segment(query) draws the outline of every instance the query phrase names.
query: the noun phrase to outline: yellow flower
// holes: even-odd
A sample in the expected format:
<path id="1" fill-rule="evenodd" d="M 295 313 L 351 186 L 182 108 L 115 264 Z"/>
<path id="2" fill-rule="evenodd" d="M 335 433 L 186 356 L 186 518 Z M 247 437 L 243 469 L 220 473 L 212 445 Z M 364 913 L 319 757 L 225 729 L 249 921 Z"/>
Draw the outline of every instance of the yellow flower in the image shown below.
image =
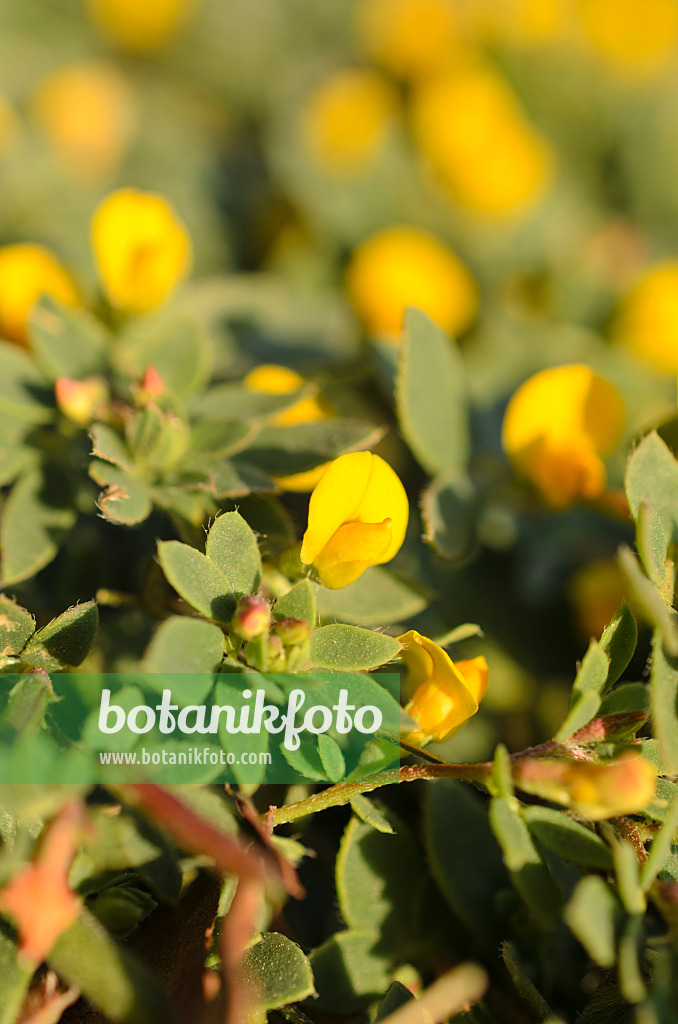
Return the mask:
<path id="1" fill-rule="evenodd" d="M 645 273 L 631 289 L 622 302 L 613 329 L 614 336 L 649 363 L 662 371 L 675 372 L 678 368 L 678 260 L 658 264 Z"/>
<path id="2" fill-rule="evenodd" d="M 474 278 L 455 253 L 425 231 L 411 227 L 392 227 L 376 233 L 361 244 L 354 253 L 347 270 L 346 285 L 350 300 L 371 335 L 383 335 L 396 343 L 399 339 L 404 312 L 408 306 L 414 306 L 424 311 L 446 331 L 457 335 L 466 329 L 474 319 L 478 309 L 478 291 Z"/>
<path id="3" fill-rule="evenodd" d="M 167 200 L 160 195 L 129 189 L 121 189 L 109 195 L 97 209 L 92 222 L 92 241 L 101 281 L 105 292 L 112 305 L 126 311 L 140 313 L 154 309 L 173 292 L 188 272 L 191 260 L 191 243 L 185 226 Z"/>
<path id="4" fill-rule="evenodd" d="M 526 120 L 512 91 L 504 80 L 489 69 L 474 65 L 463 65 L 456 71 L 424 85 L 415 93 L 413 111 L 413 129 L 423 154 L 454 200 L 476 213 L 492 219 L 518 214 L 541 198 L 552 176 L 553 156 L 549 145 Z"/>
<path id="5" fill-rule="evenodd" d="M 578 0 L 578 12 L 583 30 L 593 50 L 618 71 L 640 76 L 650 74 L 663 69 L 675 57 L 678 40 L 678 4 L 673 0 Z"/>
<path id="6" fill-rule="evenodd" d="M 74 283 L 68 273 L 56 257 L 47 249 L 39 245 L 27 244 L 14 244 L 0 248 L 0 337 L 22 344 L 27 344 L 27 322 L 32 309 L 43 294 L 48 295 L 66 305 L 75 306 L 81 302 Z"/>
<path id="7" fill-rule="evenodd" d="M 305 145 L 314 162 L 323 169 L 339 175 L 351 175 L 363 171 L 375 158 L 384 144 L 397 108 L 397 95 L 391 86 L 374 71 L 350 69 L 336 73 L 321 83 L 309 97 L 302 113 L 302 129 Z"/>
<path id="8" fill-rule="evenodd" d="M 409 515 L 407 495 L 396 473 L 383 459 L 369 451 L 342 455 L 330 464 L 311 495 L 307 530 L 303 539 L 300 556 L 303 563 L 314 567 L 321 582 L 330 589 L 340 589 L 355 581 L 368 566 L 385 563 L 393 558 L 403 543 Z"/>
<path id="9" fill-rule="evenodd" d="M 87 426 L 99 415 L 102 408 L 109 399 L 110 395 L 106 381 L 97 375 L 77 380 L 65 377 L 59 377 L 55 384 L 55 395 L 58 406 L 63 415 L 81 427 Z"/>
<path id="10" fill-rule="evenodd" d="M 34 114 L 69 173 L 84 180 L 96 180 L 114 171 L 120 162 L 130 139 L 134 122 L 134 101 L 126 81 L 112 65 L 96 61 L 84 61 L 71 64 L 52 73 L 40 85 L 33 101 Z"/>
<path id="11" fill-rule="evenodd" d="M 429 74 L 448 62 L 460 45 L 460 24 L 454 0 L 361 0 L 357 9 L 357 30 L 365 50 L 378 64 L 401 77 L 412 78 Z"/>
<path id="12" fill-rule="evenodd" d="M 254 392 L 285 395 L 290 394 L 309 387 L 302 376 L 287 367 L 271 364 L 263 364 L 250 371 L 245 377 L 243 382 L 246 388 Z M 314 422 L 331 417 L 333 413 L 330 405 L 321 395 L 312 393 L 302 398 L 289 408 L 274 415 L 270 422 L 275 426 L 283 427 L 297 424 Z M 325 463 L 309 471 L 274 478 L 276 484 L 284 490 L 305 493 L 313 490 L 330 463 Z"/>
<path id="13" fill-rule="evenodd" d="M 432 739 L 440 741 L 457 730 L 476 713 L 487 688 L 488 666 L 483 656 L 454 663 L 439 645 L 411 629 L 397 639 L 403 646 L 400 656 L 408 668 L 407 689 L 409 700 L 405 710 L 421 727 L 407 738 L 419 745 Z"/>
<path id="14" fill-rule="evenodd" d="M 524 46 L 533 47 L 561 40 L 569 35 L 572 12 L 571 0 L 503 0 L 499 4 L 492 0 L 485 0 L 484 6 L 482 0 L 471 0 L 471 4 L 483 6 L 486 11 L 486 35 L 520 44 Z"/>
<path id="15" fill-rule="evenodd" d="M 655 768 L 636 751 L 629 751 L 618 758 L 603 764 L 577 763 L 547 759 L 528 761 L 519 767 L 516 780 L 518 786 L 527 792 L 574 808 L 581 815 L 591 820 L 599 820 L 639 812 L 654 801 L 657 774 Z"/>
<path id="16" fill-rule="evenodd" d="M 583 364 L 571 364 L 541 371 L 525 382 L 513 395 L 508 405 L 503 424 L 503 447 L 516 468 L 534 484 L 548 503 L 557 508 L 564 508 L 583 498 L 594 499 L 602 494 L 606 485 L 606 471 L 601 456 L 609 454 L 619 441 L 624 421 L 624 409 L 621 397 L 613 385 Z"/>
<path id="17" fill-rule="evenodd" d="M 103 0 L 87 0 L 87 5 L 91 18 L 101 31 L 123 49 L 130 52 L 141 53 L 152 52 L 165 46 L 175 37 L 188 19 L 195 5 L 194 0 Z"/>

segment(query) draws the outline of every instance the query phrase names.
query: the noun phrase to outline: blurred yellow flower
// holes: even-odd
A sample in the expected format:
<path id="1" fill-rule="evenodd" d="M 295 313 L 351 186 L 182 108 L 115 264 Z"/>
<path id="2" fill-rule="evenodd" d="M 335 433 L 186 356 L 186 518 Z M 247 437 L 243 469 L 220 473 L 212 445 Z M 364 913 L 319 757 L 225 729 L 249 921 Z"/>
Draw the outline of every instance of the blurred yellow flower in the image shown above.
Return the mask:
<path id="1" fill-rule="evenodd" d="M 554 161 L 551 147 L 526 120 L 515 96 L 506 82 L 492 70 L 473 64 L 459 67 L 456 71 L 420 86 L 413 97 L 413 129 L 422 153 L 451 195 L 460 204 L 483 216 L 499 218 L 518 214 L 541 198 L 552 178 Z"/>
<path id="2" fill-rule="evenodd" d="M 365 170 L 373 161 L 383 146 L 397 110 L 398 97 L 391 85 L 375 72 L 361 69 L 348 69 L 336 73 L 322 82 L 308 98 L 302 113 L 302 132 L 305 145 L 315 164 L 325 170 L 338 175 L 350 176 Z"/>
<path id="3" fill-rule="evenodd" d="M 461 44 L 459 17 L 455 0 L 360 0 L 357 9 L 357 32 L 365 50 L 379 65 L 404 78 L 414 78 L 434 72 L 449 61 Z"/>
<path id="4" fill-rule="evenodd" d="M 42 81 L 33 99 L 34 115 L 51 142 L 67 170 L 72 176 L 88 180 L 96 180 L 109 174 L 117 168 L 130 141 L 135 119 L 134 99 L 126 81 L 113 65 L 97 61 L 83 61 L 68 65 L 52 73 Z"/>
<path id="5" fill-rule="evenodd" d="M 645 273 L 630 290 L 621 303 L 613 329 L 614 336 L 646 361 L 660 370 L 674 373 L 678 368 L 678 261 L 669 261 L 655 266 Z"/>
<path id="6" fill-rule="evenodd" d="M 196 5 L 194 0 L 113 0 L 86 0 L 90 16 L 101 31 L 123 49 L 130 52 L 141 53 L 152 52 L 165 46 L 176 36 L 190 16 Z"/>
<path id="7" fill-rule="evenodd" d="M 614 760 L 600 764 L 581 762 L 575 763 L 550 759 L 527 761 L 520 766 L 516 781 L 520 788 L 546 799 L 572 807 L 582 816 L 594 821 L 639 812 L 654 801 L 657 772 L 653 766 L 636 751 L 629 751 Z"/>
<path id="8" fill-rule="evenodd" d="M 487 688 L 488 678 L 488 667 L 484 656 L 455 663 L 437 643 L 412 630 L 397 638 L 403 646 L 400 656 L 407 667 L 407 691 L 409 699 L 405 710 L 421 727 L 406 738 L 417 744 L 433 740 L 440 741 L 457 731 L 477 710 Z"/>
<path id="9" fill-rule="evenodd" d="M 192 255 L 190 239 L 185 226 L 170 203 L 160 195 L 129 189 L 122 189 L 109 195 L 95 212 L 92 224 L 92 243 L 104 292 L 112 305 L 129 312 L 141 313 L 153 309 L 169 297 L 188 272 Z"/>
<path id="10" fill-rule="evenodd" d="M 101 414 L 103 407 L 110 397 L 109 389 L 105 380 L 98 376 L 92 376 L 77 380 L 60 376 L 55 383 L 55 395 L 58 406 L 63 415 L 79 426 L 83 427 L 87 426 Z"/>
<path id="11" fill-rule="evenodd" d="M 582 639 L 599 638 L 607 624 L 624 600 L 626 592 L 625 582 L 616 559 L 601 559 L 584 566 L 577 570 L 570 580 L 569 591 Z"/>
<path id="12" fill-rule="evenodd" d="M 13 244 L 0 248 L 0 336 L 8 340 L 23 344 L 27 343 L 27 322 L 32 309 L 42 295 L 48 295 L 66 305 L 75 306 L 80 304 L 80 297 L 72 279 L 58 259 L 44 246 L 29 244 Z"/>
<path id="13" fill-rule="evenodd" d="M 370 452 L 358 452 L 342 455 L 330 464 L 311 495 L 307 528 L 303 538 L 300 555 L 302 563 L 313 566 L 321 582 L 330 589 L 340 589 L 355 581 L 368 566 L 385 563 L 393 558 L 403 543 L 409 515 L 408 497 L 394 470 L 380 457 Z"/>
<path id="14" fill-rule="evenodd" d="M 673 0 L 577 0 L 578 12 L 583 30 L 594 51 L 618 71 L 641 76 L 661 70 L 675 57 L 678 40 L 678 4 Z"/>
<path id="15" fill-rule="evenodd" d="M 625 416 L 622 398 L 613 386 L 584 364 L 571 364 L 541 371 L 526 381 L 512 396 L 504 418 L 502 436 L 504 450 L 520 473 L 532 481 L 547 502 L 556 508 L 564 508 L 583 498 L 592 499 L 600 496 L 606 487 L 606 471 L 601 456 L 609 454 L 620 440 Z"/>
<path id="16" fill-rule="evenodd" d="M 470 0 L 471 5 L 480 4 L 487 10 L 488 34 L 497 38 L 532 47 L 567 38 L 572 18 L 572 0 L 502 0 L 501 4 L 492 0 Z"/>
<path id="17" fill-rule="evenodd" d="M 399 340 L 404 312 L 408 306 L 414 306 L 424 311 L 445 330 L 453 334 L 462 333 L 474 320 L 478 306 L 478 289 L 473 276 L 452 250 L 425 231 L 411 227 L 392 227 L 374 234 L 360 245 L 353 254 L 347 270 L 346 285 L 350 300 L 370 335 L 383 335 L 395 342 Z"/>
<path id="18" fill-rule="evenodd" d="M 310 388 L 308 384 L 301 375 L 287 367 L 271 364 L 264 364 L 254 368 L 245 377 L 243 383 L 247 389 L 254 392 L 285 395 Z M 330 418 L 334 414 L 330 404 L 316 391 L 301 398 L 289 408 L 274 415 L 271 420 L 272 425 L 283 427 Z M 325 463 L 309 471 L 274 478 L 276 484 L 284 490 L 298 492 L 308 492 L 313 490 L 330 463 Z"/>

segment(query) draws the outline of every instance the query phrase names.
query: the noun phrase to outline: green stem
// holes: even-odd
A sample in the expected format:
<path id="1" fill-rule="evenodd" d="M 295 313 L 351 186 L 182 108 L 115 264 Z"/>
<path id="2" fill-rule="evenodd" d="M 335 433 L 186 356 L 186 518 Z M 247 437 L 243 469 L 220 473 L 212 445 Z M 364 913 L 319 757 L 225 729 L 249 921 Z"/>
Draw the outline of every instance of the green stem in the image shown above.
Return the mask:
<path id="1" fill-rule="evenodd" d="M 483 785 L 491 773 L 491 763 L 467 764 L 450 764 L 446 763 L 409 766 L 389 769 L 363 778 L 355 782 L 337 784 L 295 803 L 275 809 L 273 819 L 276 826 L 296 820 L 315 812 L 349 803 L 353 797 L 385 786 L 399 783 L 439 778 L 456 778 Z"/>

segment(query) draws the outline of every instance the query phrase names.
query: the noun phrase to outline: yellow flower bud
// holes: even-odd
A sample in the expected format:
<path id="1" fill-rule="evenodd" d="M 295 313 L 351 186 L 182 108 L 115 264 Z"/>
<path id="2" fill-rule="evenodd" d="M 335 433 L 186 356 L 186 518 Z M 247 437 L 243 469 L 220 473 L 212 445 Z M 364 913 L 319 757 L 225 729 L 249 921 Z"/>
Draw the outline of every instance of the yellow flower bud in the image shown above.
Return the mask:
<path id="1" fill-rule="evenodd" d="M 330 589 L 340 589 L 355 581 L 368 566 L 385 563 L 393 558 L 403 543 L 409 515 L 408 499 L 402 484 L 393 469 L 380 457 L 369 452 L 344 454 L 330 464 L 311 495 L 307 530 L 304 535 L 300 555 L 302 563 L 313 566 L 321 582 Z"/>
<path id="2" fill-rule="evenodd" d="M 674 0 L 578 0 L 578 11 L 582 27 L 589 43 L 594 51 L 615 70 L 635 76 L 642 76 L 663 70 L 675 56 L 678 39 L 678 6 Z"/>
<path id="3" fill-rule="evenodd" d="M 286 367 L 273 364 L 264 364 L 254 368 L 245 377 L 243 382 L 246 388 L 253 392 L 285 395 L 308 388 L 308 384 L 301 375 Z M 318 393 L 311 393 L 302 398 L 289 408 L 274 415 L 270 422 L 275 426 L 287 426 L 330 418 L 334 414 L 330 404 Z M 309 471 L 274 478 L 277 485 L 287 491 L 305 493 L 313 490 L 330 463 L 324 463 Z"/>
<path id="4" fill-rule="evenodd" d="M 678 261 L 668 261 L 652 267 L 637 281 L 622 301 L 613 329 L 614 336 L 647 362 L 662 371 L 671 372 L 678 370 Z"/>
<path id="5" fill-rule="evenodd" d="M 461 65 L 459 69 L 441 78 L 425 84 L 414 95 L 413 128 L 423 154 L 454 200 L 476 213 L 489 218 L 501 218 L 519 214 L 542 197 L 552 176 L 553 156 L 550 146 L 526 120 L 511 89 L 501 77 L 489 69 L 474 65 Z"/>
<path id="6" fill-rule="evenodd" d="M 100 278 L 107 297 L 112 305 L 128 312 L 143 313 L 155 308 L 171 295 L 188 272 L 191 261 L 191 242 L 185 226 L 169 202 L 160 195 L 129 189 L 121 189 L 109 195 L 96 210 L 92 224 L 92 241 Z"/>
<path id="7" fill-rule="evenodd" d="M 43 80 L 33 99 L 34 115 L 51 142 L 68 173 L 83 180 L 96 180 L 109 174 L 117 168 L 129 142 L 134 126 L 134 100 L 126 81 L 112 65 L 96 61 L 84 61 L 71 64 L 56 71 Z"/>
<path id="8" fill-rule="evenodd" d="M 153 52 L 167 45 L 178 33 L 190 16 L 195 6 L 195 0 L 101 0 L 86 0 L 90 17 L 100 30 L 124 50 L 135 53 Z"/>
<path id="9" fill-rule="evenodd" d="M 107 402 L 110 396 L 107 384 L 103 377 L 93 376 L 80 380 L 76 380 L 65 377 L 59 377 L 55 384 L 55 395 L 58 407 L 65 416 L 73 422 L 82 427 L 89 425 L 98 414 L 98 410 Z"/>
<path id="10" fill-rule="evenodd" d="M 339 72 L 322 82 L 308 98 L 302 114 L 302 130 L 305 146 L 315 164 L 324 170 L 339 175 L 351 176 L 365 170 L 373 161 L 384 144 L 397 109 L 398 98 L 393 88 L 374 71 L 350 69 Z"/>
<path id="11" fill-rule="evenodd" d="M 444 330 L 456 335 L 464 331 L 474 320 L 478 306 L 478 291 L 474 278 L 455 253 L 425 231 L 408 227 L 394 227 L 379 232 L 362 243 L 353 254 L 347 272 L 346 284 L 350 300 L 370 335 L 382 335 L 395 343 L 399 340 L 404 312 L 408 306 L 414 306 L 424 311 Z"/>
<path id="12" fill-rule="evenodd" d="M 593 499 L 602 495 L 606 485 L 606 471 L 601 456 L 610 454 L 620 439 L 624 422 L 624 406 L 618 390 L 583 363 L 549 368 L 533 376 L 516 391 L 509 402 L 504 419 L 502 437 L 504 450 L 517 469 L 537 487 L 545 501 L 557 508 L 564 508 L 581 499 Z"/>
<path id="13" fill-rule="evenodd" d="M 27 343 L 27 322 L 32 309 L 42 295 L 48 295 L 66 305 L 75 306 L 80 304 L 80 299 L 73 280 L 57 258 L 47 249 L 39 245 L 27 244 L 15 244 L 0 248 L 0 336 L 8 340 L 23 344 Z"/>
<path id="14" fill-rule="evenodd" d="M 582 816 L 594 821 L 639 812 L 654 801 L 657 774 L 655 768 L 636 751 L 629 751 L 616 759 L 602 764 L 581 762 L 577 763 L 545 759 L 524 762 L 518 769 L 516 781 L 520 788 L 543 798 L 572 807 Z"/>
<path id="15" fill-rule="evenodd" d="M 357 9 L 357 30 L 365 50 L 379 65 L 404 78 L 414 78 L 429 74 L 447 63 L 460 46 L 460 23 L 454 0 L 361 0 Z"/>
<path id="16" fill-rule="evenodd" d="M 440 645 L 412 630 L 397 638 L 403 646 L 400 656 L 408 668 L 407 691 L 410 698 L 405 710 L 421 727 L 407 738 L 418 745 L 432 740 L 440 741 L 457 731 L 466 721 L 476 713 L 487 688 L 488 666 L 483 656 L 454 663 Z"/>

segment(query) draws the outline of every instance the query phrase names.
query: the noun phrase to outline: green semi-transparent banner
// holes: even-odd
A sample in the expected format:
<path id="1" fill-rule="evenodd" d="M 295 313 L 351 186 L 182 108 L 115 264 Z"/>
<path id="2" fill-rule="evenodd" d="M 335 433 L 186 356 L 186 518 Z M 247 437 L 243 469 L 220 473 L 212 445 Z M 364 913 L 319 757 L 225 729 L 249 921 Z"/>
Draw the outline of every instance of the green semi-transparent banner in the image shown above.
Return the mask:
<path id="1" fill-rule="evenodd" d="M 249 672 L 217 674 L 96 673 L 48 674 L 40 671 L 0 675 L 0 785 L 45 784 L 111 784 L 155 782 L 166 784 L 228 783 L 322 783 L 352 779 L 399 763 L 399 677 L 397 673 L 364 674 L 318 670 L 309 673 L 283 674 Z"/>

